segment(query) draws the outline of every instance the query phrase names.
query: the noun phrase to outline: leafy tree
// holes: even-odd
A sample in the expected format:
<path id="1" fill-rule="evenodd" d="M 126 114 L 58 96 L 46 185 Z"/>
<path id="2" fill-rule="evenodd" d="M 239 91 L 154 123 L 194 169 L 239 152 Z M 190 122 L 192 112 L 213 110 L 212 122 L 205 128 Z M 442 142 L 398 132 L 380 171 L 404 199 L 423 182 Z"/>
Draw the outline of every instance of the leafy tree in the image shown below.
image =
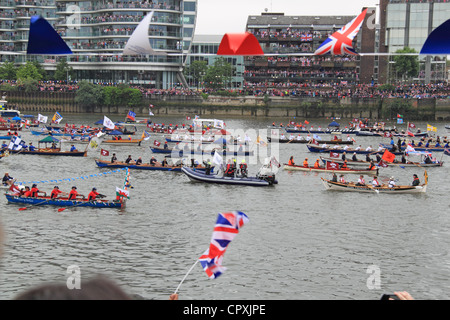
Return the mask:
<path id="1" fill-rule="evenodd" d="M 226 61 L 226 59 L 221 57 L 215 61 L 214 66 L 210 66 L 207 71 L 205 78 L 205 86 L 210 88 L 217 89 L 227 88 L 227 83 L 231 83 L 232 75 L 234 71 L 232 65 Z"/>
<path id="2" fill-rule="evenodd" d="M 0 67 L 0 79 L 7 80 L 16 80 L 16 68 L 13 62 L 4 62 Z"/>
<path id="3" fill-rule="evenodd" d="M 76 103 L 77 103 L 86 108 L 88 111 L 98 105 L 103 105 L 103 92 L 102 88 L 86 81 L 81 81 L 79 85 L 79 89 L 77 91 L 75 99 Z"/>
<path id="4" fill-rule="evenodd" d="M 20 67 L 17 71 L 17 79 L 23 81 L 29 79 L 33 79 L 38 81 L 42 80 L 43 77 L 39 70 L 33 62 L 29 61 L 28 60 L 25 64 Z"/>
<path id="5" fill-rule="evenodd" d="M 197 89 L 199 89 L 200 81 L 201 83 L 202 79 L 206 74 L 207 68 L 208 70 L 208 65 L 207 61 L 201 60 L 196 60 L 191 63 L 184 71 L 185 76 L 192 78 L 192 80 L 196 83 Z"/>
<path id="6" fill-rule="evenodd" d="M 66 59 L 64 58 L 63 58 L 58 61 L 54 75 L 54 80 L 63 80 L 73 79 L 75 75 L 73 68 L 68 64 Z"/>
<path id="7" fill-rule="evenodd" d="M 400 54 L 394 56 L 394 68 L 397 74 L 402 76 L 402 80 L 407 80 L 414 77 L 418 75 L 419 71 L 419 60 L 417 55 L 407 55 L 408 54 L 413 54 L 418 52 L 416 50 L 408 47 L 397 50 L 396 53 Z M 405 54 L 406 55 L 401 55 L 401 54 Z"/>

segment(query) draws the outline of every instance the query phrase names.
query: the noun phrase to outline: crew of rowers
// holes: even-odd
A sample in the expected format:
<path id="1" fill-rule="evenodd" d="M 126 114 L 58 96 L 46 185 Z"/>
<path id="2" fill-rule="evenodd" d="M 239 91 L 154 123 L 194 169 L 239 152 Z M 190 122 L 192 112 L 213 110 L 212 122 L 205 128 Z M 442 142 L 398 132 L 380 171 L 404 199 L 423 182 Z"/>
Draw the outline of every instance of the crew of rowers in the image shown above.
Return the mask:
<path id="1" fill-rule="evenodd" d="M 391 188 L 395 188 L 396 186 L 396 182 L 394 176 L 391 176 L 388 181 L 387 184 L 382 184 L 378 181 L 378 177 L 374 176 L 372 180 L 369 184 L 366 184 L 364 177 L 364 175 L 361 175 L 356 183 L 352 182 L 347 182 L 345 179 L 343 174 L 340 175 L 339 180 L 338 179 L 336 173 L 333 173 L 333 175 L 331 181 L 334 182 L 338 182 L 344 184 L 353 184 L 356 186 L 370 186 L 374 188 L 378 188 L 387 186 L 387 187 Z M 413 177 L 413 181 L 411 185 L 414 186 L 419 186 L 420 184 L 420 180 L 417 175 L 418 174 L 414 174 Z"/>
<path id="2" fill-rule="evenodd" d="M 19 189 L 16 185 L 12 184 L 10 189 L 13 195 L 21 197 L 29 197 L 33 198 L 40 197 L 45 197 L 47 196 L 46 192 L 38 190 L 37 184 L 33 184 L 30 190 L 30 186 L 25 186 L 24 189 Z M 53 190 L 50 193 L 50 199 L 56 199 L 60 198 L 66 200 L 84 200 L 87 198 L 82 194 L 77 193 L 77 187 L 73 186 L 69 192 L 64 192 L 60 190 L 58 186 L 54 186 Z M 98 193 L 95 187 L 88 193 L 87 201 L 94 201 L 98 198 L 102 198 L 106 197 L 105 195 Z M 61 197 L 65 195 L 67 197 Z"/>
<path id="3" fill-rule="evenodd" d="M 331 166 L 334 167 L 338 167 L 341 169 L 349 169 L 346 158 L 345 157 L 345 152 L 342 156 L 343 164 L 342 162 L 339 166 L 336 162 L 336 166 Z M 377 168 L 376 167 L 373 160 L 369 158 L 368 157 L 369 166 L 367 170 L 374 170 Z M 320 165 L 320 161 L 321 160 L 317 159 L 314 164 L 312 168 L 316 169 L 325 168 L 325 167 Z M 288 162 L 288 166 L 296 166 L 293 155 L 291 156 Z M 307 159 L 306 157 L 302 164 L 303 168 L 310 168 L 308 161 L 308 157 Z M 353 160 L 356 158 L 356 154 L 354 154 L 352 160 L 357 161 L 358 160 Z M 377 161 L 381 160 L 381 156 L 378 160 L 379 155 L 377 155 Z M 331 160 L 331 163 L 335 163 L 334 160 Z"/>

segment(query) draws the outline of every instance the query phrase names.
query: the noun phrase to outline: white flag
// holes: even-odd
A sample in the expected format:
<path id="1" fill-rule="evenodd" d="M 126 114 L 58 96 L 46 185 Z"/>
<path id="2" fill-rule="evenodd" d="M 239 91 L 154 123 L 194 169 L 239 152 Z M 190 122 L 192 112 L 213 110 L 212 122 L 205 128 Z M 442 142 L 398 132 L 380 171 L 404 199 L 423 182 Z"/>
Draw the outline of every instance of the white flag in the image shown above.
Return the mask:
<path id="1" fill-rule="evenodd" d="M 91 140 L 90 140 L 87 148 L 89 151 L 93 151 L 97 150 L 100 146 L 102 141 L 99 137 L 95 136 L 96 137 L 91 138 Z"/>
<path id="2" fill-rule="evenodd" d="M 154 114 L 150 111 L 149 110 L 149 115 L 152 116 L 154 116 Z"/>
<path id="3" fill-rule="evenodd" d="M 23 146 L 22 139 L 16 136 L 14 136 L 11 140 L 8 146 L 8 149 L 13 150 L 17 150 L 15 151 L 21 150 Z"/>
<path id="4" fill-rule="evenodd" d="M 104 118 L 103 125 L 108 128 L 110 129 L 114 129 L 115 127 L 114 123 L 108 118 L 105 115 Z"/>
<path id="5" fill-rule="evenodd" d="M 223 161 L 222 157 L 216 152 L 218 151 L 215 151 L 212 162 L 220 166 L 221 164 L 222 166 Z"/>
<path id="6" fill-rule="evenodd" d="M 40 114 L 38 114 L 38 122 L 43 123 L 47 123 L 48 117 L 46 116 L 44 116 Z"/>

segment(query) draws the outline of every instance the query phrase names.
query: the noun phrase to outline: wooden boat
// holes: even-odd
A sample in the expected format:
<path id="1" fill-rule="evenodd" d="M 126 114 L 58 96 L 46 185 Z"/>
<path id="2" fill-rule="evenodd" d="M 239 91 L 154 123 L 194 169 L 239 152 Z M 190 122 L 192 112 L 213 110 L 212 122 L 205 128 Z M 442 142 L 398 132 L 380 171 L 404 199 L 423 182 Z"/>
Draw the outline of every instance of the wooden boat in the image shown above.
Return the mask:
<path id="1" fill-rule="evenodd" d="M 178 149 L 168 148 L 150 147 L 153 153 L 168 154 L 170 154 L 177 157 L 182 157 L 191 154 L 191 155 L 195 154 L 200 155 L 213 155 L 217 151 L 219 155 L 226 156 L 252 156 L 254 152 L 252 151 L 234 151 L 226 150 L 228 151 L 220 150 L 210 150 L 212 151 L 202 150 L 199 151 L 195 150 L 190 150 L 186 151 L 182 149 L 176 150 Z"/>
<path id="2" fill-rule="evenodd" d="M 441 167 L 443 164 L 443 162 L 430 163 L 418 162 L 414 162 L 408 161 L 405 163 L 400 162 L 396 161 L 398 162 L 387 163 L 389 167 L 390 166 L 409 167 Z M 361 160 L 355 161 L 354 161 L 350 159 L 346 159 L 347 163 L 347 165 L 352 166 L 363 166 L 368 167 L 370 163 L 371 162 Z M 343 162 L 345 161 L 339 158 L 324 157 L 320 156 L 321 161 L 325 163 L 333 161 L 339 164 L 345 163 Z"/>
<path id="3" fill-rule="evenodd" d="M 22 125 L 20 124 L 12 124 L 4 122 L 0 122 L 0 130 L 5 131 L 9 131 L 7 130 L 14 131 L 21 131 L 22 129 Z"/>
<path id="4" fill-rule="evenodd" d="M 409 185 L 397 186 L 390 188 L 386 185 L 379 187 L 373 187 L 369 185 L 362 186 L 358 186 L 354 183 L 345 183 L 335 182 L 322 178 L 321 178 L 324 185 L 327 190 L 331 190 L 353 192 L 378 193 L 398 194 L 421 193 L 425 193 L 427 186 L 427 177 L 425 180 L 425 184 L 418 186 L 407 186 Z"/>
<path id="5" fill-rule="evenodd" d="M 89 201 L 86 199 L 68 200 L 68 198 L 62 198 L 52 199 L 49 197 L 22 197 L 16 196 L 9 194 L 5 194 L 7 199 L 8 203 L 13 203 L 24 204 L 34 206 L 42 206 L 46 205 L 62 207 L 83 207 L 106 208 L 125 208 L 126 200 L 115 200 L 111 201 L 107 200 L 99 200 Z"/>
<path id="6" fill-rule="evenodd" d="M 356 130 L 352 129 L 328 129 L 328 128 L 324 130 L 311 130 L 286 128 L 285 131 L 288 133 L 295 133 L 314 134 L 340 134 L 338 133 L 345 134 L 356 134 Z"/>
<path id="7" fill-rule="evenodd" d="M 384 149 L 380 151 L 377 150 L 367 151 L 363 149 L 357 150 L 350 148 L 346 149 L 340 148 L 326 148 L 315 145 L 309 144 L 307 144 L 307 148 L 308 148 L 310 152 L 319 153 L 324 153 L 324 152 L 328 153 L 332 152 L 339 153 L 347 152 L 346 153 L 367 154 L 383 154 L 386 148 L 382 148 Z M 400 155 L 404 153 L 402 152 L 391 152 L 396 155 Z"/>
<path id="8" fill-rule="evenodd" d="M 415 151 L 419 151 L 438 152 L 442 152 L 446 149 L 445 148 L 444 146 L 440 146 L 436 147 L 434 146 L 428 147 L 420 146 L 413 146 L 413 147 Z M 392 150 L 392 147 L 389 145 L 383 144 L 382 146 L 389 150 Z M 405 151 L 407 147 L 403 146 L 402 146 L 402 150 Z"/>
<path id="9" fill-rule="evenodd" d="M 294 171 L 316 172 L 334 173 L 338 174 L 356 174 L 377 175 L 378 173 L 378 168 L 372 169 L 374 170 L 362 169 L 350 169 L 352 168 L 343 169 L 339 168 L 335 169 L 329 169 L 325 167 L 313 168 L 315 167 L 305 167 L 296 165 L 292 165 L 284 164 L 283 170 Z"/>
<path id="10" fill-rule="evenodd" d="M 60 148 L 53 149 L 49 148 L 37 148 L 33 151 L 21 149 L 22 150 L 9 150 L 8 149 L 9 153 L 18 154 L 38 155 L 57 156 L 67 156 L 82 157 L 86 157 L 87 155 L 87 150 L 83 151 L 61 151 Z"/>
<path id="11" fill-rule="evenodd" d="M 159 164 L 157 165 L 143 164 L 139 165 L 133 164 L 129 164 L 122 162 L 116 162 L 112 163 L 109 161 L 99 159 L 95 159 L 97 166 L 103 168 L 123 168 L 127 167 L 130 169 L 145 170 L 164 171 L 181 172 L 182 165 L 172 166 L 163 166 Z M 206 167 L 202 166 L 198 166 L 194 169 L 204 171 Z M 213 172 L 213 166 L 210 171 Z"/>
<path id="12" fill-rule="evenodd" d="M 270 142 L 286 143 L 299 144 L 306 144 L 310 142 L 311 141 L 305 140 L 297 140 L 296 138 L 291 140 L 292 139 L 272 139 L 271 137 L 267 137 L 269 143 Z M 350 141 L 339 139 L 337 140 L 327 140 L 325 141 L 321 140 L 320 142 L 328 144 L 351 145 L 354 143 L 351 139 Z"/>
<path id="13" fill-rule="evenodd" d="M 240 177 L 224 177 L 220 175 L 216 174 L 207 175 L 200 171 L 186 167 L 182 167 L 182 172 L 192 181 L 208 183 L 221 184 L 235 185 L 252 186 L 269 186 L 278 183 L 274 176 L 270 178 L 254 177 L 248 177 L 244 178 Z"/>
<path id="14" fill-rule="evenodd" d="M 142 141 L 143 141 L 143 138 L 139 139 L 126 139 L 114 140 L 107 139 L 109 140 L 104 140 L 101 142 L 105 144 L 122 145 L 136 145 L 140 146 Z"/>

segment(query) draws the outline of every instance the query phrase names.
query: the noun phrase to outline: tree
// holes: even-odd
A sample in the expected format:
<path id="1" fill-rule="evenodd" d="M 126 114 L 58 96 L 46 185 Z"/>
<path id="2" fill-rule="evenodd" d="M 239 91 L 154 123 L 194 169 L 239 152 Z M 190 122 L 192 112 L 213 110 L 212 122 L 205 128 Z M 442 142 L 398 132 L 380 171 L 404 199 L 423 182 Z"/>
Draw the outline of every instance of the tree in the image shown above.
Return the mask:
<path id="1" fill-rule="evenodd" d="M 4 62 L 0 67 L 0 79 L 7 80 L 16 80 L 16 68 L 13 62 L 11 62 L 7 61 L 9 62 Z"/>
<path id="2" fill-rule="evenodd" d="M 77 91 L 75 99 L 76 103 L 77 103 L 86 108 L 88 111 L 98 105 L 103 105 L 103 92 L 101 87 L 93 84 L 86 81 L 81 81 L 79 85 L 79 89 Z"/>
<path id="3" fill-rule="evenodd" d="M 58 61 L 54 75 L 54 80 L 63 80 L 61 81 L 73 79 L 75 75 L 72 67 L 68 65 L 67 61 L 64 57 Z"/>
<path id="4" fill-rule="evenodd" d="M 207 61 L 201 60 L 196 60 L 191 63 L 184 71 L 185 76 L 189 77 L 194 81 L 192 82 L 196 83 L 197 89 L 199 89 L 199 85 L 205 75 L 208 68 Z"/>
<path id="5" fill-rule="evenodd" d="M 210 66 L 207 71 L 205 78 L 205 86 L 211 88 L 215 89 L 219 89 L 226 88 L 231 82 L 232 76 L 234 72 L 232 65 L 225 60 L 225 58 L 220 57 L 215 61 L 214 66 Z"/>
<path id="6" fill-rule="evenodd" d="M 417 76 L 419 72 L 419 60 L 417 55 L 407 55 L 417 53 L 417 50 L 407 47 L 396 51 L 396 53 L 401 55 L 394 55 L 394 68 L 397 74 L 402 76 L 402 80 L 408 80 L 412 78 Z"/>
<path id="7" fill-rule="evenodd" d="M 18 69 L 16 75 L 18 80 L 25 81 L 23 80 L 32 79 L 39 81 L 42 80 L 43 77 L 39 70 L 33 62 L 29 61 L 28 61 Z"/>

